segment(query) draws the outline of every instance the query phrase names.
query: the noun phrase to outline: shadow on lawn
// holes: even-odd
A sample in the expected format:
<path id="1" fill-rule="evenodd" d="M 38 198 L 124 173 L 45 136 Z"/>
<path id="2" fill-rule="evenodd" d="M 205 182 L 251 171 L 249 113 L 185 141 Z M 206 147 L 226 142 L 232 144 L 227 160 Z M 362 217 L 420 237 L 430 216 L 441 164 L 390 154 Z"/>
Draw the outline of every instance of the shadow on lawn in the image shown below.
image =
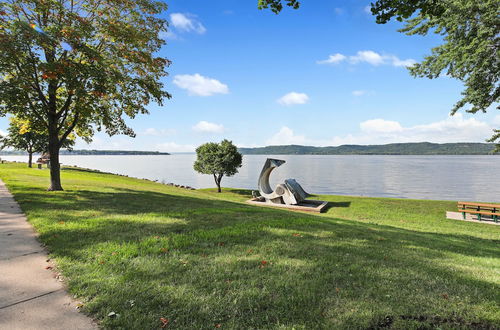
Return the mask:
<path id="1" fill-rule="evenodd" d="M 179 327 L 188 326 L 196 319 L 199 325 L 217 321 L 233 327 L 271 327 L 283 324 L 289 327 L 332 327 L 379 328 L 412 324 L 416 327 L 455 327 L 493 329 L 496 325 L 491 321 L 478 319 L 474 311 L 485 303 L 493 308 L 498 307 L 498 285 L 474 278 L 461 268 L 441 262 L 448 259 L 450 253 L 470 257 L 498 258 L 498 240 L 488 240 L 466 235 L 418 232 L 406 229 L 272 209 L 265 209 L 233 202 L 195 197 L 195 193 L 182 196 L 165 193 L 127 189 L 116 189 L 112 192 L 79 191 L 48 195 L 34 189 L 25 194 L 17 194 L 18 200 L 28 213 L 33 209 L 51 211 L 54 226 L 40 236 L 55 256 L 67 259 L 83 270 L 90 263 L 95 265 L 103 275 L 132 280 L 139 278 L 153 289 L 145 291 L 142 285 L 123 285 L 121 281 L 103 282 L 107 289 L 91 309 L 103 318 L 108 310 L 123 308 L 113 296 L 130 297 L 145 304 L 137 313 L 162 313 L 165 309 L 176 311 L 174 317 Z M 118 248 L 127 244 L 136 244 L 138 249 L 124 257 L 86 255 L 101 245 L 111 243 Z M 127 326 L 147 326 L 133 323 L 141 317 L 131 310 L 118 321 Z M 186 294 L 178 295 L 169 291 L 171 287 L 187 289 Z M 333 207 L 350 207 L 349 202 L 333 203 Z M 169 238 L 156 243 L 150 239 L 156 236 Z M 168 253 L 161 252 L 162 243 L 168 245 Z M 137 260 L 152 259 L 155 265 Z M 180 259 L 188 259 L 189 263 L 180 265 Z M 103 265 L 97 265 L 101 259 L 107 260 Z M 91 281 L 82 286 L 94 286 Z"/>

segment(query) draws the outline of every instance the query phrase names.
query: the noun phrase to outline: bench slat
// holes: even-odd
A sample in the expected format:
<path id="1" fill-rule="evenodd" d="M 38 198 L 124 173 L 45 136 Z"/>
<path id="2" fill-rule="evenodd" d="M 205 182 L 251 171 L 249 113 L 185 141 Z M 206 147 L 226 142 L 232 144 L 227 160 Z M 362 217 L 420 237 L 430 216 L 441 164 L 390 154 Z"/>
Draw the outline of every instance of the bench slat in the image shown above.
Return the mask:
<path id="1" fill-rule="evenodd" d="M 463 205 L 472 207 L 476 206 L 483 207 L 500 208 L 500 204 L 496 204 L 482 203 L 464 202 L 460 202 L 456 203 L 460 206 L 462 206 Z"/>
<path id="2" fill-rule="evenodd" d="M 496 216 L 500 216 L 500 212 L 494 212 L 496 213 L 490 212 L 481 211 L 467 210 L 459 209 L 459 212 L 462 212 L 474 214 L 489 215 Z"/>
<path id="3" fill-rule="evenodd" d="M 459 205 L 458 209 L 463 210 L 473 210 L 490 211 L 500 211 L 500 207 L 494 207 L 496 208 L 490 207 L 460 207 Z"/>

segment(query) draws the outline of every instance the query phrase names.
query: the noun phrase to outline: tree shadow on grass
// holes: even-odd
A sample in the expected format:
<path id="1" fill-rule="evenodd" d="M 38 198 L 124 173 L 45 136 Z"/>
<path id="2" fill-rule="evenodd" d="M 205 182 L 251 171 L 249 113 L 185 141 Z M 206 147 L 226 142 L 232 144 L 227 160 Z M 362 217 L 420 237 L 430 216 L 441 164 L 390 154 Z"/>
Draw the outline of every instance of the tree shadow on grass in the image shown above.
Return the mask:
<path id="1" fill-rule="evenodd" d="M 42 217 L 45 209 L 51 215 L 41 225 L 41 238 L 48 246 L 52 254 L 60 259 L 63 270 L 71 279 L 70 288 L 89 299 L 88 310 L 104 320 L 104 326 L 155 327 L 158 319 L 167 310 L 177 327 L 205 327 L 218 323 L 237 328 L 265 328 L 283 325 L 289 327 L 328 328 L 435 327 L 494 328 L 499 319 L 486 319 L 484 308 L 498 308 L 498 284 L 480 277 L 468 270 L 468 262 L 478 258 L 498 258 L 498 240 L 482 239 L 469 235 L 420 232 L 406 229 L 272 209 L 267 209 L 216 199 L 208 199 L 187 193 L 183 196 L 158 192 L 116 188 L 111 192 L 76 191 L 50 195 L 32 190 L 17 194 L 17 198 L 30 217 Z M 120 319 L 113 320 L 104 318 L 110 310 L 124 311 Z M 124 308 L 128 298 L 136 301 L 136 308 Z M 144 314 L 155 315 L 147 319 L 151 324 L 144 324 Z M 455 257 L 459 264 L 449 263 Z"/>

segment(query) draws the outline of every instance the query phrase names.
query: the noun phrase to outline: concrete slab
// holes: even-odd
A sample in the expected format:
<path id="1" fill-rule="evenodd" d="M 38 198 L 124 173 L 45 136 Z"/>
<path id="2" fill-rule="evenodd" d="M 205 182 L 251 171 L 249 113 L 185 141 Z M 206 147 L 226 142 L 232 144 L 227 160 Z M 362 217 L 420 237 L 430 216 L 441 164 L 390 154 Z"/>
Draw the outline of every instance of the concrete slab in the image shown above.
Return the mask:
<path id="1" fill-rule="evenodd" d="M 50 292 L 63 289 L 63 285 L 53 277 L 54 273 L 49 269 L 44 269 L 50 264 L 46 262 L 47 256 L 43 253 L 38 253 L 27 255 L 5 260 L 0 260 L 0 292 L 0 309 L 6 306 Z M 41 251 L 40 246 L 37 250 Z"/>
<path id="2" fill-rule="evenodd" d="M 463 221 L 479 223 L 484 224 L 500 225 L 500 222 L 494 222 L 494 220 L 490 218 L 484 217 L 480 222 L 478 219 L 476 215 L 470 214 L 466 214 L 466 219 L 463 219 L 463 216 L 461 212 L 455 212 L 447 211 L 446 214 L 447 219 L 459 220 Z"/>
<path id="3" fill-rule="evenodd" d="M 37 241 L 36 236 L 32 229 L 28 228 L 21 228 L 17 229 L 3 232 L 0 232 L 0 266 L 3 259 L 4 260 L 11 258 L 24 255 L 43 250 L 43 249 Z M 0 273 L 0 277 L 2 276 Z"/>
<path id="4" fill-rule="evenodd" d="M 14 231 L 12 230 L 23 229 L 27 229 L 32 230 L 32 229 L 31 225 L 27 222 L 25 217 L 23 216 L 25 215 L 7 214 L 6 213 L 2 214 L 0 210 L 0 233 Z"/>
<path id="5" fill-rule="evenodd" d="M 96 329 L 96 325 L 91 322 L 88 317 L 76 311 L 73 303 L 64 290 L 60 290 L 23 303 L 11 306 L 0 310 L 0 329 L 19 330 L 79 330 Z"/>
<path id="6" fill-rule="evenodd" d="M 44 249 L 37 240 L 37 236 L 19 207 L 7 189 L 2 181 L 0 181 L 0 329 L 98 329 L 97 325 L 89 318 L 77 311 L 76 304 L 65 291 L 63 284 L 55 278 L 55 273 L 46 267 L 50 266 L 47 261 L 48 257 Z"/>

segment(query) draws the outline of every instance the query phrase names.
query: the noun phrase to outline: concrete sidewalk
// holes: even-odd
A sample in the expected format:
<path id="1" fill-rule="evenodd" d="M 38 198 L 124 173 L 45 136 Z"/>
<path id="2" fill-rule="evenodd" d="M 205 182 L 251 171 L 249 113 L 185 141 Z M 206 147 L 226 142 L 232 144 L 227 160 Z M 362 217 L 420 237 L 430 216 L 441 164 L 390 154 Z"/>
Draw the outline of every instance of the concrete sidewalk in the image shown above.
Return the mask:
<path id="1" fill-rule="evenodd" d="M 75 303 L 66 292 L 61 282 L 56 279 L 52 271 L 45 268 L 50 265 L 47 261 L 48 256 L 36 238 L 36 234 L 10 193 L 0 180 L 0 329 L 97 329 L 96 324 L 89 318 L 77 311 Z"/>

